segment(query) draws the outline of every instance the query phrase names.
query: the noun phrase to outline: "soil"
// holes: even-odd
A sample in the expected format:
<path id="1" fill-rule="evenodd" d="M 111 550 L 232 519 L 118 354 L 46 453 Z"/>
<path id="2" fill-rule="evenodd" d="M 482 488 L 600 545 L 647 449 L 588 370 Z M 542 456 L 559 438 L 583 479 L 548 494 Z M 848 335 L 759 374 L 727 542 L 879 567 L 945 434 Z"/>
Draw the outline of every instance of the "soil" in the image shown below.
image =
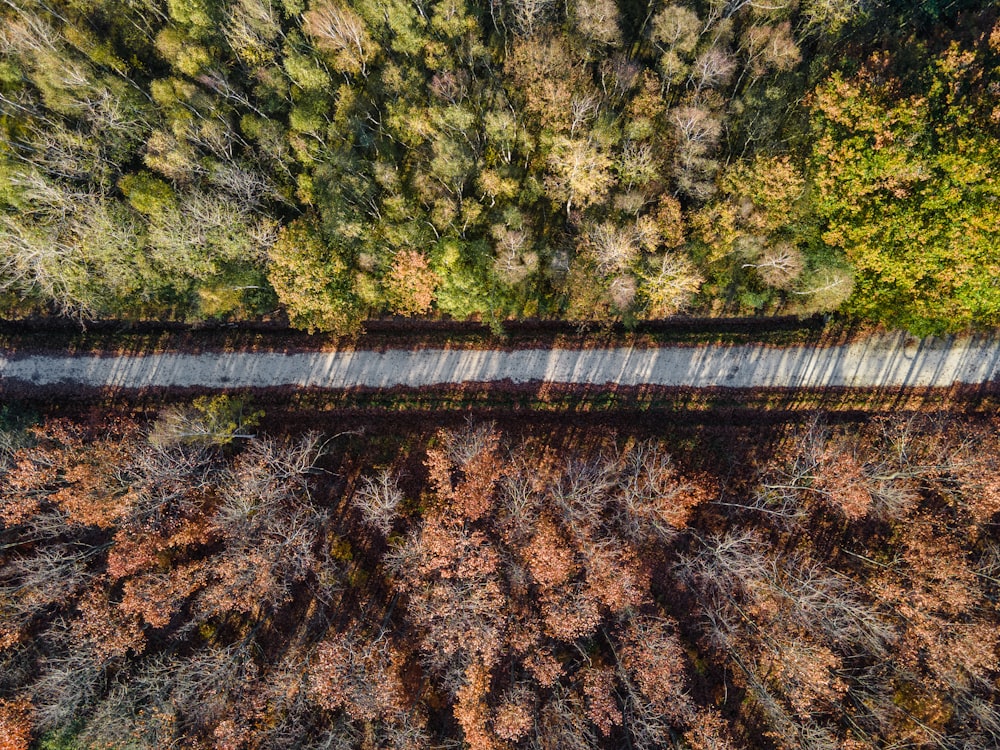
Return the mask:
<path id="1" fill-rule="evenodd" d="M 353 337 L 337 337 L 321 334 L 310 335 L 275 322 L 203 323 L 97 321 L 84 323 L 49 317 L 0 321 L 0 348 L 12 356 L 48 352 L 148 352 L 271 351 L 300 352 L 362 350 L 380 351 L 397 348 L 446 348 L 510 350 L 532 348 L 602 348 L 620 346 L 643 347 L 713 343 L 760 343 L 776 346 L 795 344 L 840 343 L 865 334 L 867 330 L 817 316 L 806 318 L 789 316 L 764 318 L 697 318 L 683 317 L 639 323 L 629 327 L 619 323 L 571 322 L 548 320 L 509 321 L 494 330 L 481 322 L 394 318 L 365 321 L 363 334 Z"/>

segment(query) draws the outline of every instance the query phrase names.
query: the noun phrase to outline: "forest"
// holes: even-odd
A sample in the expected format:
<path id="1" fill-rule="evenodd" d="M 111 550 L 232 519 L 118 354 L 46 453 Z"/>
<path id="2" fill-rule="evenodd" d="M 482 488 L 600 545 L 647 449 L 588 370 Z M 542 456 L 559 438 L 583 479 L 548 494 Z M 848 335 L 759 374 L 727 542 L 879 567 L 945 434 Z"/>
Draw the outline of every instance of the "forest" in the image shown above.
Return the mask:
<path id="1" fill-rule="evenodd" d="M 900 411 L 890 416 L 810 413 L 738 420 L 643 414 L 586 424 L 580 415 L 483 415 L 268 411 L 230 394 L 148 407 L 76 407 L 43 414 L 6 406 L 0 434 L 0 745 L 4 750 L 358 748 L 785 750 L 856 750 L 891 747 L 989 750 L 1000 745 L 1000 531 L 1000 422 L 995 415 Z"/>
<path id="2" fill-rule="evenodd" d="M 1000 324 L 998 176 L 1000 172 L 1000 29 L 995 3 L 978 0 L 480 0 L 6 0 L 0 7 L 0 311 L 9 316 L 66 315 L 77 319 L 227 321 L 273 318 L 308 331 L 355 334 L 368 318 L 411 315 L 481 320 L 499 329 L 506 319 L 539 318 L 625 322 L 676 315 L 759 315 L 840 312 L 854 319 L 934 333 Z"/>
<path id="3" fill-rule="evenodd" d="M 238 392 L 88 390 L 67 381 L 42 394 L 28 383 L 0 382 L 0 750 L 994 750 L 1000 746 L 1000 429 L 995 382 L 930 393 L 683 390 L 496 383 L 446 389 Z M 329 339 L 375 329 L 371 349 L 440 345 L 497 348 L 588 345 L 611 330 L 640 346 L 741 341 L 766 329 L 768 344 L 819 342 L 882 325 L 925 336 L 1000 326 L 1000 8 L 983 0 L 6 0 L 0 3 L 0 318 L 29 332 L 4 339 L 3 360 L 51 351 L 142 354 L 171 348 L 162 334 L 216 321 L 200 350 L 314 351 Z"/>

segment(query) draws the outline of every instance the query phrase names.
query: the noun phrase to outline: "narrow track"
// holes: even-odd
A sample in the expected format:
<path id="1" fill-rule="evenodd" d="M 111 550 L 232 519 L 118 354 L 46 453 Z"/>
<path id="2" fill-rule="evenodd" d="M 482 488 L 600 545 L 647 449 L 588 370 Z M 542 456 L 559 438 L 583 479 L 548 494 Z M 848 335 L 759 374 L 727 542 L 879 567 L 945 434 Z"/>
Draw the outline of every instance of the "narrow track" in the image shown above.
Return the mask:
<path id="1" fill-rule="evenodd" d="M 253 351 L 189 354 L 176 353 L 112 355 L 42 355 L 11 358 L 0 355 L 0 385 L 132 389 L 184 387 L 217 389 L 295 386 L 331 389 L 409 387 L 493 382 L 644 386 L 755 388 L 894 387 L 950 387 L 956 384 L 981 384 L 1000 380 L 1000 335 L 915 340 L 903 334 L 887 334 L 856 340 L 844 345 L 771 347 L 761 344 L 714 345 L 648 348 L 481 350 L 459 349 L 392 349 L 385 351 L 354 350 L 295 353 Z"/>

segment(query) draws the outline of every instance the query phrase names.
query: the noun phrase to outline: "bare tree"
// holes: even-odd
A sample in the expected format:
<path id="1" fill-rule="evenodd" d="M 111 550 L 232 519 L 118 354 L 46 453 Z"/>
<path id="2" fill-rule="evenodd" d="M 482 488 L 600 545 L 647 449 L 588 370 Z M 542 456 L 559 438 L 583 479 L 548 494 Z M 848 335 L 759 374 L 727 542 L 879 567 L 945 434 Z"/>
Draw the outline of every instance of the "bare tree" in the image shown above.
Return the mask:
<path id="1" fill-rule="evenodd" d="M 396 479 L 388 469 L 383 469 L 374 476 L 362 476 L 360 484 L 351 499 L 352 504 L 359 510 L 366 525 L 377 530 L 385 536 L 389 534 L 404 498 Z"/>
<path id="2" fill-rule="evenodd" d="M 627 456 L 618 483 L 618 500 L 620 507 L 618 529 L 627 539 L 638 541 L 658 537 L 667 541 L 677 535 L 677 530 L 685 526 L 693 507 L 705 499 L 705 494 L 693 484 L 681 480 L 669 454 L 650 442 L 644 442 L 633 448 Z"/>
<path id="3" fill-rule="evenodd" d="M 45 731 L 64 727 L 76 720 L 96 701 L 102 690 L 102 672 L 93 653 L 85 649 L 72 649 L 61 655 L 53 655 L 43 661 L 39 667 L 38 676 L 31 688 L 33 704 L 35 708 L 36 726 L 39 731 Z"/>
<path id="4" fill-rule="evenodd" d="M 602 514 L 608 508 L 608 500 L 616 486 L 618 478 L 618 468 L 614 459 L 599 457 L 591 461 L 577 460 L 568 461 L 561 475 L 551 490 L 552 499 L 561 511 L 560 521 L 577 537 L 582 538 L 588 535 L 590 530 L 599 524 Z"/>
<path id="5" fill-rule="evenodd" d="M 567 216 L 574 205 L 582 207 L 592 204 L 602 199 L 614 183 L 614 177 L 611 172 L 612 160 L 591 142 L 583 139 L 558 138 L 548 158 L 548 172 L 545 182 L 553 197 L 558 200 L 565 200 Z"/>
<path id="6" fill-rule="evenodd" d="M 628 273 L 623 273 L 612 278 L 608 286 L 608 294 L 613 305 L 619 310 L 624 311 L 630 308 L 635 300 L 637 292 L 637 283 L 635 277 Z"/>
<path id="7" fill-rule="evenodd" d="M 576 695 L 565 692 L 557 692 L 542 708 L 539 714 L 532 746 L 538 750 L 596 750 L 600 744 L 586 713 L 584 702 Z"/>
<path id="8" fill-rule="evenodd" d="M 715 146 L 721 134 L 721 124 L 717 116 L 706 107 L 693 104 L 679 107 L 671 111 L 671 118 L 680 142 L 679 147 L 695 153 L 704 153 Z"/>
<path id="9" fill-rule="evenodd" d="M 531 234 L 527 229 L 514 230 L 502 225 L 495 225 L 491 230 L 495 243 L 496 253 L 495 268 L 500 276 L 509 284 L 516 284 L 521 282 L 537 269 L 538 263 L 538 255 L 530 250 L 531 244 Z"/>
<path id="10" fill-rule="evenodd" d="M 469 419 L 465 427 L 454 431 L 440 433 L 444 446 L 444 451 L 447 458 L 458 466 L 463 467 L 485 452 L 494 450 L 499 443 L 499 435 L 495 421 L 477 422 Z"/>
<path id="11" fill-rule="evenodd" d="M 278 41 L 283 36 L 280 20 L 280 15 L 271 0 L 239 0 L 230 5 L 228 13 L 228 22 L 223 25 L 223 32 L 231 48 L 248 66 L 257 66 L 272 61 L 278 53 L 280 48 Z"/>
<path id="12" fill-rule="evenodd" d="M 577 130 L 584 128 L 597 114 L 599 110 L 599 100 L 594 94 L 586 94 L 580 95 L 573 95 L 570 104 L 570 134 L 571 138 L 575 134 Z"/>
<path id="13" fill-rule="evenodd" d="M 0 44 L 5 53 L 15 52 L 20 54 L 45 51 L 54 53 L 58 51 L 59 35 L 55 29 L 40 16 L 28 8 L 15 6 L 16 13 L 13 18 L 8 17 L 4 28 L 0 35 Z"/>
<path id="14" fill-rule="evenodd" d="M 42 547 L 36 552 L 8 560 L 0 570 L 0 642 L 14 642 L 22 636 L 34 618 L 52 607 L 63 607 L 71 603 L 93 576 L 87 568 L 87 559 L 93 554 L 91 550 L 75 548 L 65 543 Z"/>
<path id="15" fill-rule="evenodd" d="M 787 242 L 767 245 L 760 256 L 752 263 L 744 263 L 743 268 L 753 268 L 759 275 L 762 281 L 768 286 L 779 289 L 785 289 L 792 285 L 799 277 L 804 269 L 805 265 L 802 253 L 795 245 Z"/>
<path id="16" fill-rule="evenodd" d="M 223 190 L 235 199 L 238 205 L 249 211 L 257 210 L 268 200 L 280 199 L 280 193 L 272 181 L 258 169 L 249 169 L 231 163 L 221 164 L 210 172 L 209 181 L 215 186 Z"/>
<path id="17" fill-rule="evenodd" d="M 306 32 L 315 38 L 318 48 L 331 51 L 334 55 L 334 64 L 342 71 L 351 73 L 356 72 L 367 76 L 367 64 L 374 54 L 374 47 L 362 17 L 340 0 L 318 0 L 310 10 L 303 14 L 303 27 Z"/>
<path id="18" fill-rule="evenodd" d="M 801 303 L 803 309 L 811 311 L 832 311 L 841 306 L 850 296 L 854 288 L 854 276 L 850 269 L 840 267 L 824 266 L 811 273 L 804 274 L 790 292 L 804 299 Z"/>
<path id="19" fill-rule="evenodd" d="M 653 318 L 659 318 L 675 314 L 687 308 L 703 284 L 704 279 L 692 261 L 681 251 L 672 251 L 664 254 L 658 263 L 642 275 L 643 281 L 643 293 L 647 301 L 646 316 Z"/>
<path id="20" fill-rule="evenodd" d="M 668 4 L 656 13 L 653 17 L 651 25 L 651 37 L 654 43 L 663 52 L 672 51 L 681 56 L 689 58 L 694 52 L 703 29 L 702 23 L 695 11 L 680 5 Z"/>
<path id="21" fill-rule="evenodd" d="M 616 167 L 621 184 L 630 189 L 634 186 L 645 186 L 658 178 L 658 165 L 651 145 L 647 143 L 637 143 L 630 140 L 620 152 Z"/>
<path id="22" fill-rule="evenodd" d="M 214 418 L 216 415 L 207 414 L 200 410 L 185 406 L 175 406 L 162 409 L 149 434 L 149 441 L 153 446 L 164 447 L 180 443 L 226 444 L 235 439 L 253 439 L 253 434 L 240 431 L 239 426 L 224 420 L 224 415 L 218 415 L 222 420 Z"/>
<path id="23" fill-rule="evenodd" d="M 818 27 L 831 32 L 846 24 L 863 11 L 864 5 L 863 0 L 807 0 L 803 4 L 803 13 L 810 27 Z"/>
<path id="24" fill-rule="evenodd" d="M 516 32 L 525 36 L 530 36 L 534 34 L 554 17 L 559 4 L 557 0 L 492 0 L 500 5 L 502 16 L 510 21 Z"/>
<path id="25" fill-rule="evenodd" d="M 572 17 L 575 25 L 580 34 L 595 43 L 609 47 L 620 47 L 624 41 L 620 26 L 618 9 L 614 0 L 577 0 L 572 8 Z"/>
<path id="26" fill-rule="evenodd" d="M 736 64 L 732 57 L 727 52 L 716 47 L 711 47 L 697 57 L 691 68 L 689 80 L 694 89 L 698 91 L 708 88 L 717 88 L 728 83 L 736 68 Z"/>
<path id="27" fill-rule="evenodd" d="M 721 120 L 718 114 L 705 104 L 691 103 L 672 109 L 670 115 L 678 141 L 674 162 L 674 172 L 680 188 L 691 196 L 701 199 L 707 198 L 715 191 L 714 176 L 718 169 L 718 163 L 708 156 L 716 147 L 722 132 Z"/>
<path id="28" fill-rule="evenodd" d="M 309 495 L 310 479 L 321 448 L 317 434 L 310 434 L 298 442 L 256 441 L 234 462 L 220 491 L 221 499 L 211 523 L 224 542 L 223 550 L 216 556 L 212 571 L 215 583 L 200 594 L 200 610 L 203 617 L 230 610 L 261 613 L 288 599 L 296 587 L 322 564 L 316 550 L 327 515 L 311 503 Z"/>
<path id="29" fill-rule="evenodd" d="M 608 221 L 588 228 L 586 236 L 587 247 L 593 254 L 599 272 L 604 275 L 613 275 L 627 270 L 639 256 L 640 250 L 636 233 L 632 227 L 620 227 Z"/>

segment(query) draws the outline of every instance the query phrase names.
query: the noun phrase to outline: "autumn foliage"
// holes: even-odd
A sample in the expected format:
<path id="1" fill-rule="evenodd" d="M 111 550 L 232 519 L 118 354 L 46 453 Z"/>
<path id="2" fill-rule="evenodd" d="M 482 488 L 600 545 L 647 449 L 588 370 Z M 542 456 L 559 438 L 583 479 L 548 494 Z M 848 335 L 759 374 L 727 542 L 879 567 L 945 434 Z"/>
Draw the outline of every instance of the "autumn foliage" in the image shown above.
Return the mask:
<path id="1" fill-rule="evenodd" d="M 385 464 L 370 462 L 379 437 L 266 434 L 216 441 L 149 441 L 149 431 L 125 417 L 101 427 L 62 418 L 7 429 L 2 444 L 0 599 L 0 748 L 24 749 L 40 738 L 70 737 L 81 747 L 281 748 L 286 747 L 428 748 L 447 744 L 485 750 L 521 748 L 874 748 L 887 746 L 993 748 L 999 738 L 997 588 L 1000 577 L 996 424 L 985 419 L 905 416 L 839 424 L 819 416 L 768 430 L 756 426 L 717 444 L 614 433 L 566 442 L 481 421 L 424 435 Z"/>
<path id="2" fill-rule="evenodd" d="M 32 724 L 31 718 L 32 710 L 31 702 L 24 698 L 16 700 L 0 700 L 0 750 L 26 750 L 30 747 Z"/>

